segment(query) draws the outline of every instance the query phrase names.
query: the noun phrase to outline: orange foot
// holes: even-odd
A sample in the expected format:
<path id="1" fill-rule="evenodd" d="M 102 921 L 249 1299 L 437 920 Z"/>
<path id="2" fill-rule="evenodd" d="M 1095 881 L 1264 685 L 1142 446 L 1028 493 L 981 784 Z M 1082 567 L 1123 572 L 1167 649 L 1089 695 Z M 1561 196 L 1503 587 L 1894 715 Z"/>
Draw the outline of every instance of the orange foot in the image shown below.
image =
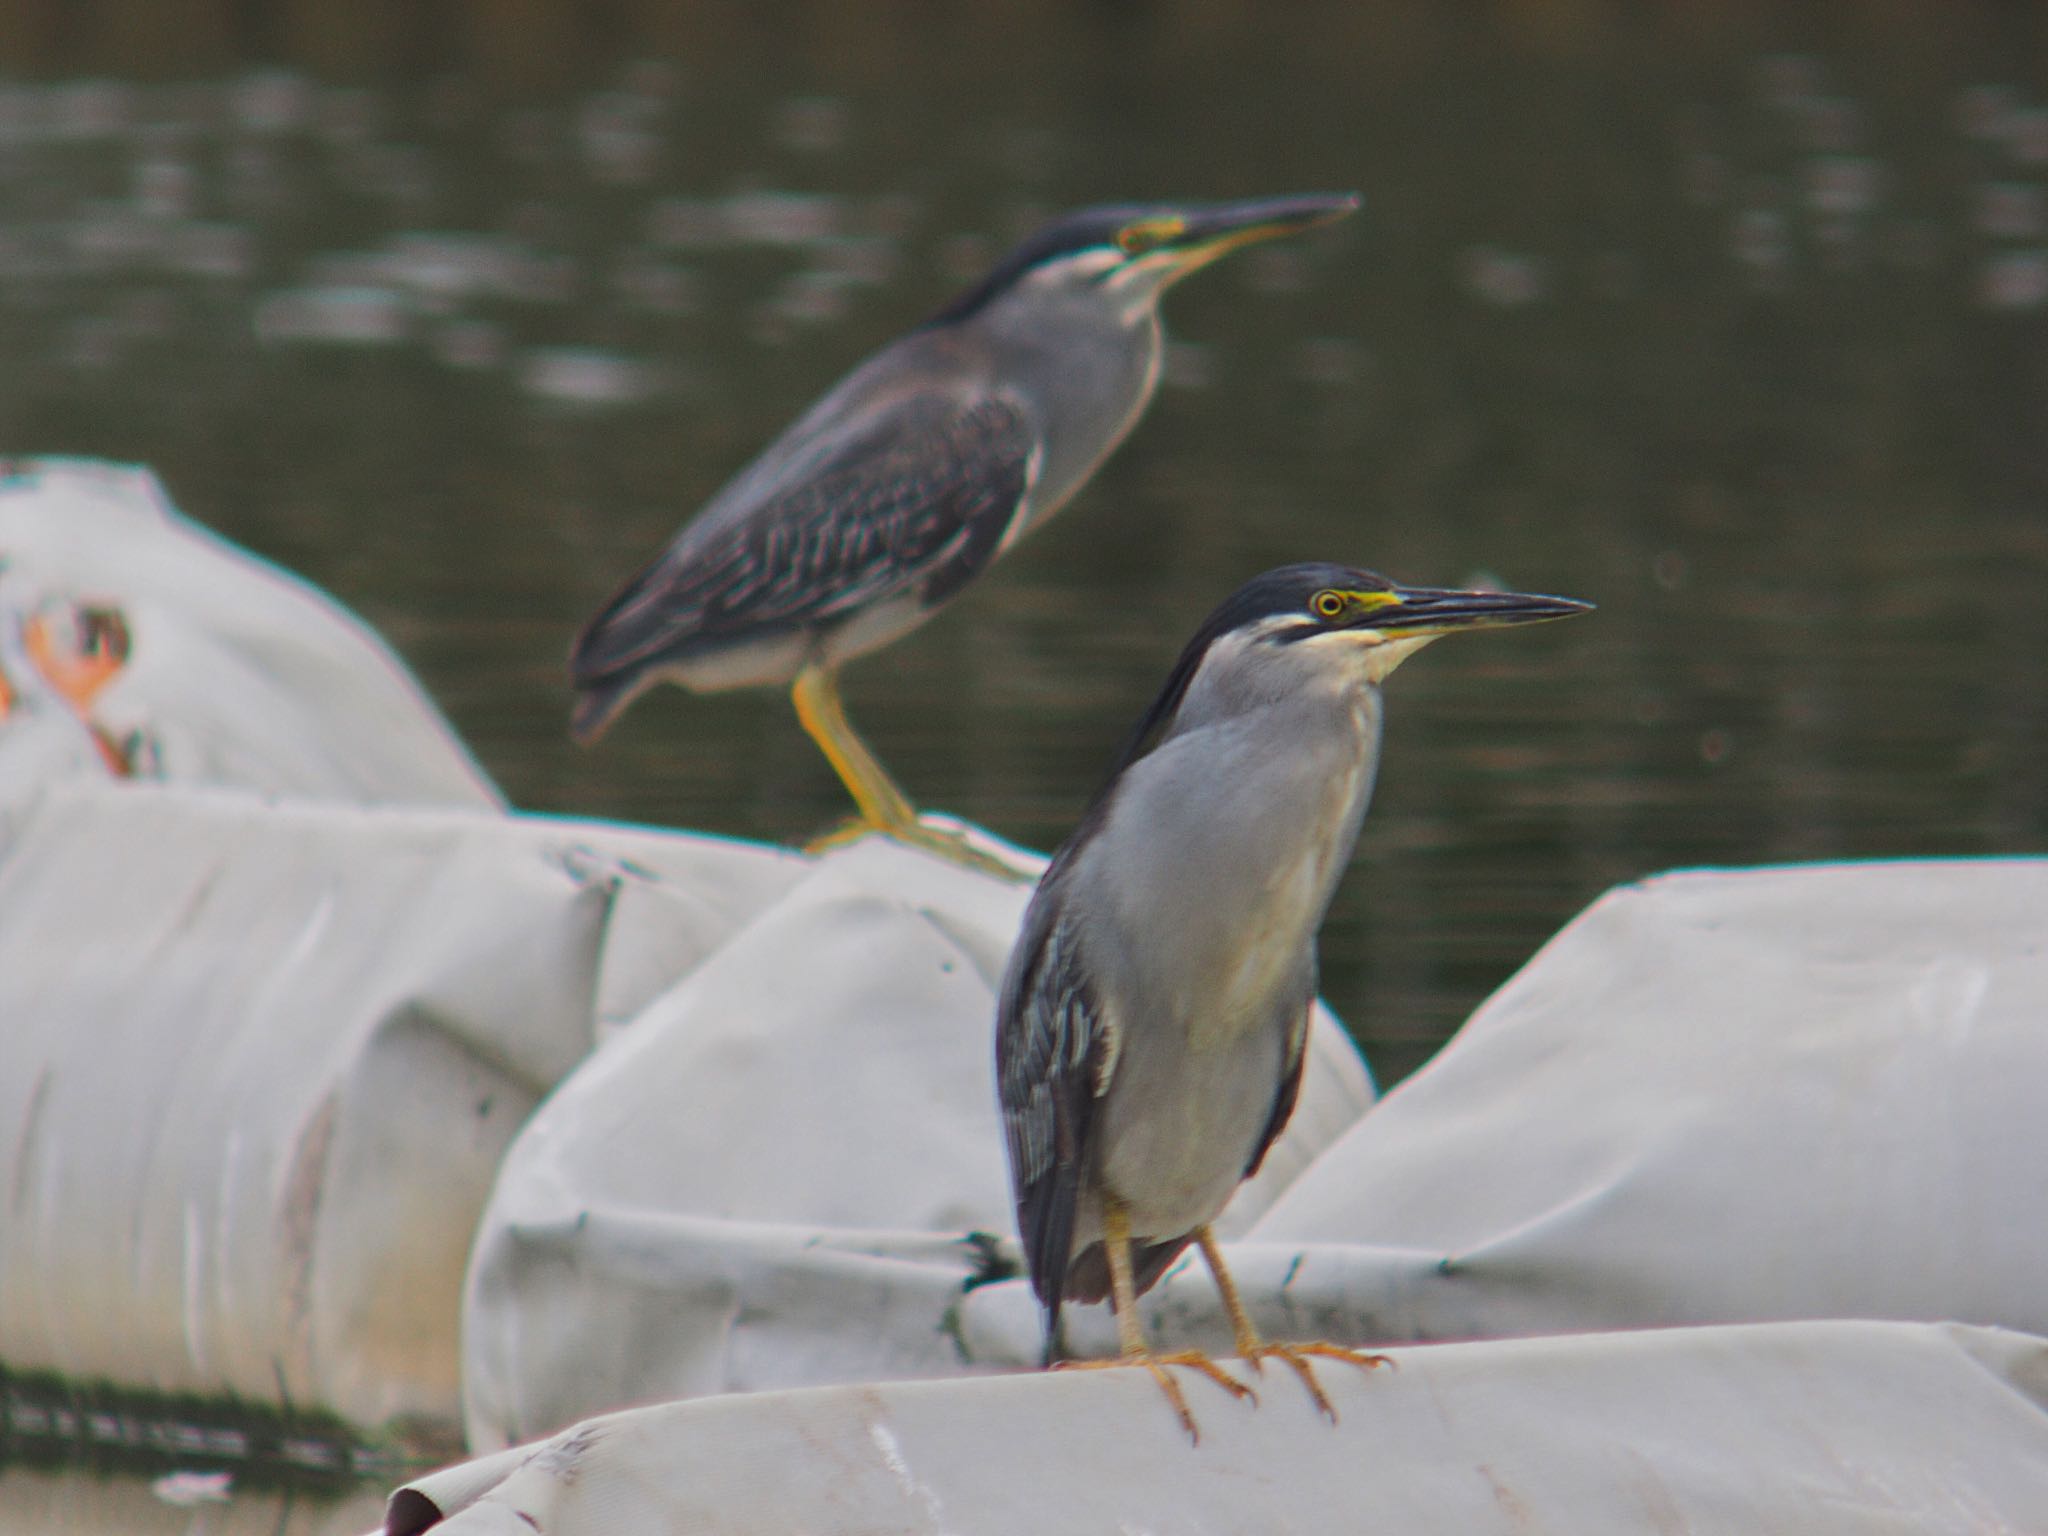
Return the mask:
<path id="1" fill-rule="evenodd" d="M 1257 1370 L 1261 1370 L 1264 1358 L 1280 1358 L 1297 1373 L 1321 1412 L 1334 1424 L 1338 1421 L 1337 1413 L 1315 1377 L 1309 1356 L 1339 1359 L 1367 1370 L 1396 1364 L 1391 1357 L 1329 1342 L 1296 1343 L 1262 1343 L 1242 1352 L 1241 1356 Z"/>
<path id="2" fill-rule="evenodd" d="M 1199 1444 L 1199 1431 L 1179 1384 L 1165 1367 L 1182 1366 L 1196 1371 L 1230 1392 L 1233 1397 L 1257 1404 L 1257 1394 L 1252 1388 L 1237 1379 L 1206 1354 L 1192 1350 L 1163 1355 L 1148 1352 L 1106 1360 L 1060 1361 L 1052 1368 L 1067 1370 L 1120 1368 L 1141 1366 L 1149 1370 L 1164 1391 L 1193 1442 Z"/>
<path id="3" fill-rule="evenodd" d="M 919 817 L 898 825 L 879 826 L 857 816 L 804 844 L 803 852 L 814 855 L 852 844 L 869 835 L 883 835 L 903 845 L 929 852 L 951 863 L 1015 883 L 1031 884 L 1038 878 L 1035 870 L 1009 864 L 998 855 L 974 847 L 963 831 Z"/>

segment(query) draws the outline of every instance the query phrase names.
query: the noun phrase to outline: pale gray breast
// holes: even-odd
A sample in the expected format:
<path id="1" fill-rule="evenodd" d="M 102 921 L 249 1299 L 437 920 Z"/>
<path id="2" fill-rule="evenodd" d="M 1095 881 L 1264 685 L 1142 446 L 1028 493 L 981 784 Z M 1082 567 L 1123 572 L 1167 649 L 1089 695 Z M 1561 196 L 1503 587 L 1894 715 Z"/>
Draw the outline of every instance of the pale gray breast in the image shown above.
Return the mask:
<path id="1" fill-rule="evenodd" d="M 1353 846 L 1366 795 L 1378 716 L 1369 697 L 1352 707 L 1324 692 L 1314 704 L 1293 696 L 1177 734 L 1127 770 L 1079 877 L 1084 905 L 1113 915 L 1089 944 L 1106 1012 L 1121 1022 L 1123 1039 L 1101 1115 L 1098 1170 L 1104 1185 L 1128 1202 L 1141 1235 L 1174 1235 L 1213 1218 L 1238 1184 L 1273 1111 L 1293 1039 L 1314 989 L 1316 932 Z"/>
<path id="2" fill-rule="evenodd" d="M 999 309 L 988 317 L 988 337 L 997 360 L 996 371 L 1018 398 L 1029 402 L 1041 429 L 1044 453 L 1025 518 L 1011 535 L 1012 541 L 1044 520 L 1073 495 L 1138 422 L 1156 387 L 1164 344 L 1156 311 L 1148 311 L 1130 329 L 1108 321 L 1097 306 L 1035 306 L 1026 322 L 1012 327 Z"/>
<path id="3" fill-rule="evenodd" d="M 1314 980 L 1314 936 L 1350 855 L 1370 789 L 1379 725 L 1376 691 L 1360 689 L 1305 698 L 1297 694 L 1175 735 L 1128 770 L 1107 810 L 1105 830 L 1076 874 L 1112 920 L 1121 942 L 1095 948 L 1110 983 L 1136 1006 L 1162 1009 L 1199 1046 L 1205 1034 L 1261 1027 L 1294 1006 Z"/>

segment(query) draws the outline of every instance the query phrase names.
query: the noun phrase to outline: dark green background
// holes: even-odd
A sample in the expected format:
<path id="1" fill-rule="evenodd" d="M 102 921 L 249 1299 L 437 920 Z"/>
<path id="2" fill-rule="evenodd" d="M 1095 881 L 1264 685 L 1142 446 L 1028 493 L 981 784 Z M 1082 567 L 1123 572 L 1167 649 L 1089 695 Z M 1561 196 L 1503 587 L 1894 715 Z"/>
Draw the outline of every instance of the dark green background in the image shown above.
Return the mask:
<path id="1" fill-rule="evenodd" d="M 561 659 L 573 628 L 726 475 L 847 365 L 931 308 L 1039 215 L 1090 199 L 1359 188 L 1367 212 L 1334 231 L 1233 259 L 1172 296 L 1170 381 L 1136 435 L 1071 508 L 935 624 L 849 675 L 854 714 L 916 797 L 1043 848 L 1061 839 L 1196 618 L 1242 577 L 1284 559 L 1340 558 L 1428 584 L 1484 577 L 1596 601 L 1591 619 L 1440 645 L 1395 679 L 1380 794 L 1325 939 L 1325 990 L 1388 1080 L 1409 1070 L 1535 947 L 1605 886 L 1679 864 L 2041 850 L 2048 821 L 2048 350 L 2048 120 L 2038 11 L 1957 6 L 842 5 L 11 3 L 0 40 L 0 448 L 146 461 L 186 511 L 335 592 L 394 640 L 517 804 L 790 840 L 834 821 L 842 796 L 779 696 L 649 697 L 594 751 L 566 743 Z M 381 317 L 385 341 L 309 341 L 290 322 L 309 290 Z M 595 352 L 629 399 L 565 401 L 543 384 L 555 348 Z"/>

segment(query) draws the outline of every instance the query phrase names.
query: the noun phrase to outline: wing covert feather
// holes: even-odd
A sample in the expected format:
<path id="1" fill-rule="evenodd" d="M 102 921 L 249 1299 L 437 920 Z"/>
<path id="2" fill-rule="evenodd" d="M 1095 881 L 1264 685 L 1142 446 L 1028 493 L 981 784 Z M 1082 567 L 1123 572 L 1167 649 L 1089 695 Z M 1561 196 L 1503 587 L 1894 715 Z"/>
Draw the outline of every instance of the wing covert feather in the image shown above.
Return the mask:
<path id="1" fill-rule="evenodd" d="M 993 392 L 964 399 L 955 392 L 929 391 L 897 399 L 817 461 L 809 472 L 763 498 L 746 512 L 700 531 L 694 524 L 618 594 L 578 639 L 572 665 L 578 681 L 586 684 L 654 660 L 676 649 L 775 630 L 826 626 L 912 586 L 933 606 L 949 597 L 991 561 L 1029 489 L 1035 440 L 1029 422 L 1014 402 Z"/>
<path id="2" fill-rule="evenodd" d="M 1056 920 L 1059 867 L 1054 866 L 1031 905 L 998 1002 L 997 1079 L 1020 1232 L 1034 1289 L 1044 1307 L 1048 1334 L 1056 1324 L 1066 1285 L 1081 1176 L 1090 1152 L 1094 1112 L 1115 1054 L 1114 1026 L 1088 988 L 1075 935 Z"/>

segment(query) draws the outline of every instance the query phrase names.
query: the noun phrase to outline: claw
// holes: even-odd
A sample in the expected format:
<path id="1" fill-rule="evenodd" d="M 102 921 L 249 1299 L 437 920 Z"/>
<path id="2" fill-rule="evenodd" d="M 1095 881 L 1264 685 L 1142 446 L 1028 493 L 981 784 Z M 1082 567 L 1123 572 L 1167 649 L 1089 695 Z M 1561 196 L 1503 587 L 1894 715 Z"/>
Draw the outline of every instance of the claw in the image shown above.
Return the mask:
<path id="1" fill-rule="evenodd" d="M 804 845 L 804 852 L 815 855 L 854 843 L 869 835 L 883 835 L 900 844 L 925 851 L 954 864 L 981 873 L 990 874 L 1014 883 L 1031 883 L 1037 880 L 1037 871 L 1016 866 L 991 853 L 974 847 L 964 832 L 945 826 L 935 825 L 921 816 L 900 824 L 878 825 L 857 816 Z"/>
<path id="2" fill-rule="evenodd" d="M 1380 1366 L 1394 1366 L 1395 1362 L 1387 1355 L 1368 1352 L 1329 1342 L 1312 1342 L 1303 1344 L 1261 1343 L 1241 1355 L 1259 1372 L 1265 1357 L 1279 1357 L 1296 1372 L 1320 1411 L 1335 1425 L 1339 1415 L 1313 1373 L 1310 1356 L 1339 1359 L 1369 1371 Z"/>
<path id="3" fill-rule="evenodd" d="M 1210 1357 L 1197 1351 L 1186 1351 L 1165 1355 L 1146 1353 L 1107 1360 L 1060 1361 L 1053 1366 L 1055 1370 L 1099 1369 L 1142 1367 L 1148 1370 L 1164 1391 L 1192 1442 L 1199 1445 L 1199 1430 L 1180 1385 L 1168 1370 L 1167 1366 L 1179 1366 L 1194 1370 L 1228 1391 L 1237 1399 L 1257 1404 L 1257 1394 L 1251 1387 L 1237 1379 Z"/>
<path id="4" fill-rule="evenodd" d="M 829 831 L 820 834 L 802 845 L 802 852 L 815 856 L 842 847 L 849 846 L 867 836 L 876 834 L 882 830 L 858 816 L 848 818 Z"/>

